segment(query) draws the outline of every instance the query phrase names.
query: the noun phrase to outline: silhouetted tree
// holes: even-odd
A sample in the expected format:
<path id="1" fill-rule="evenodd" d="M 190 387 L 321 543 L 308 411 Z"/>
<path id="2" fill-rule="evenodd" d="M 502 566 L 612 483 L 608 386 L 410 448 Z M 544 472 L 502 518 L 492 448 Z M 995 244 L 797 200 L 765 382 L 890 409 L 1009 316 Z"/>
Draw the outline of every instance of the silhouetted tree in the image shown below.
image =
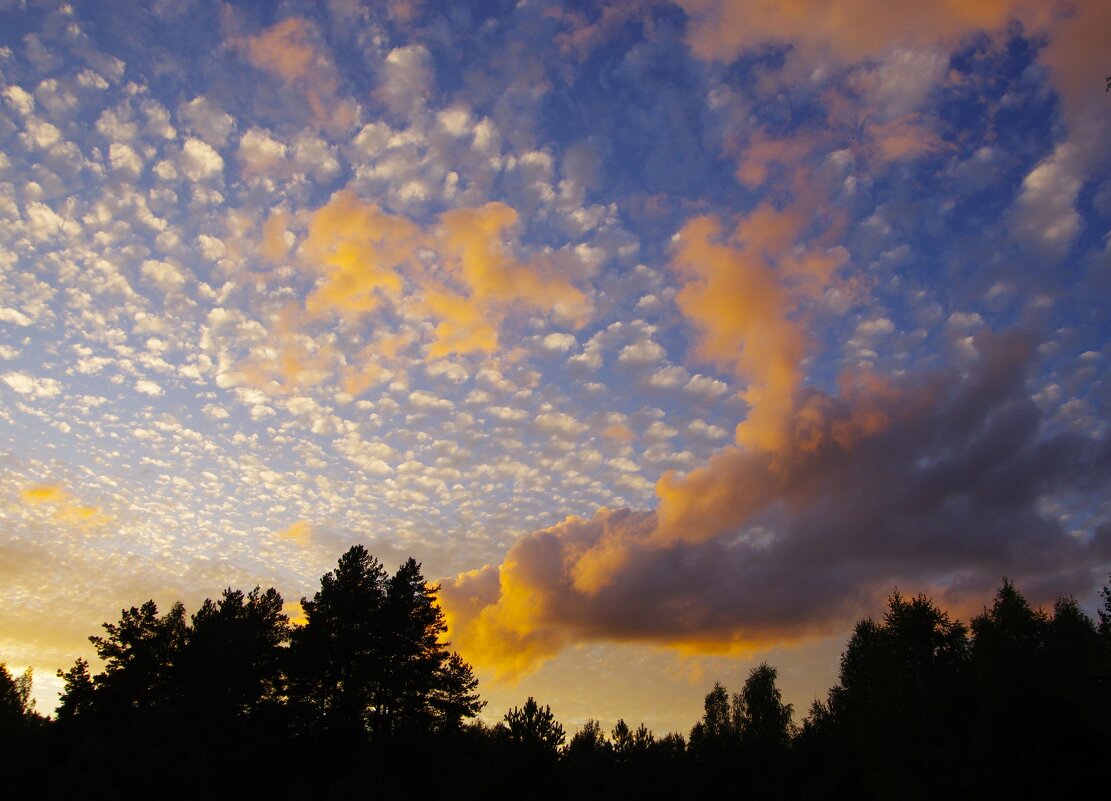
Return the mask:
<path id="1" fill-rule="evenodd" d="M 561 724 L 556 720 L 549 706 L 540 707 L 531 695 L 521 708 L 514 707 L 505 714 L 504 723 L 510 741 L 521 745 L 530 750 L 540 751 L 555 756 L 565 740 L 565 731 Z"/>
<path id="2" fill-rule="evenodd" d="M 1098 628 L 1073 599 L 1058 599 L 1051 615 L 1033 608 L 1008 580 L 1004 580 L 991 607 L 971 622 L 974 635 L 972 654 L 976 677 L 977 729 L 982 758 L 977 785 L 983 797 L 1005 797 L 1019 793 L 1076 795 L 1099 775 L 1092 767 L 1105 760 L 1105 727 L 1100 710 L 1101 677 Z M 1012 769 L 1016 764 L 1025 766 L 1021 773 Z M 1047 737 L 1046 732 L 1059 732 L 1058 736 Z"/>
<path id="3" fill-rule="evenodd" d="M 735 696 L 734 716 L 735 724 L 743 746 L 758 748 L 762 751 L 786 748 L 792 735 L 792 722 L 793 708 L 791 704 L 784 704 L 779 690 L 776 685 L 777 670 L 765 662 L 752 669 L 740 693 Z"/>
<path id="4" fill-rule="evenodd" d="M 5 663 L 0 662 L 0 715 L 6 720 L 24 720 L 30 718 L 34 713 L 35 703 L 31 693 L 32 689 L 32 669 L 28 668 L 16 678 L 12 676 Z"/>
<path id="5" fill-rule="evenodd" d="M 255 714 L 263 704 L 277 704 L 282 688 L 281 664 L 290 635 L 289 619 L 282 610 L 283 598 L 273 587 L 263 591 L 257 586 L 245 596 L 241 590 L 226 588 L 218 602 L 207 598 L 192 618 L 192 624 L 178 665 L 180 690 L 195 715 L 207 718 L 207 723 L 215 725 Z"/>
<path id="6" fill-rule="evenodd" d="M 739 765 L 748 791 L 755 796 L 765 798 L 780 796 L 784 784 L 787 756 L 793 730 L 792 719 L 793 705 L 783 703 L 779 689 L 776 685 L 777 671 L 765 662 L 752 669 L 740 692 L 733 696 L 733 720 L 739 742 Z"/>
<path id="7" fill-rule="evenodd" d="M 366 730 L 368 714 L 375 709 L 384 667 L 383 641 L 385 633 L 381 624 L 381 609 L 385 602 L 386 570 L 362 546 L 356 545 L 341 556 L 336 569 L 322 576 L 319 589 L 311 600 L 303 598 L 301 602 L 307 623 L 293 632 L 291 651 L 291 698 L 302 706 L 301 717 L 309 717 L 321 729 L 340 735 L 360 734 Z"/>
<path id="8" fill-rule="evenodd" d="M 472 667 L 457 653 L 448 654 L 447 661 L 442 663 L 429 697 L 429 702 L 438 728 L 447 731 L 458 730 L 464 720 L 475 717 L 486 705 L 478 693 L 478 680 L 474 675 Z"/>
<path id="9" fill-rule="evenodd" d="M 705 763 L 717 763 L 729 757 L 737 744 L 737 733 L 731 711 L 729 693 L 720 683 L 715 682 L 713 689 L 705 696 L 703 718 L 692 727 L 689 738 L 689 749 L 696 760 Z"/>
<path id="10" fill-rule="evenodd" d="M 588 719 L 569 741 L 564 751 L 562 763 L 568 776 L 567 788 L 569 797 L 584 799 L 603 798 L 609 796 L 609 788 L 612 750 L 597 720 Z"/>
<path id="11" fill-rule="evenodd" d="M 99 711 L 120 715 L 164 704 L 173 688 L 173 672 L 186 641 L 188 628 L 183 605 L 178 601 L 164 616 L 159 616 L 157 606 L 152 599 L 140 606 L 122 610 L 119 624 L 103 623 L 106 635 L 89 637 L 104 665 L 104 671 L 95 677 L 95 705 Z"/>
<path id="12" fill-rule="evenodd" d="M 60 696 L 60 703 L 56 711 L 57 719 L 62 720 L 68 720 L 78 716 L 90 714 L 93 710 L 95 687 L 92 676 L 89 671 L 89 663 L 84 658 L 78 658 L 72 668 L 68 671 L 57 670 L 57 676 L 64 681 L 63 691 Z"/>
<path id="13" fill-rule="evenodd" d="M 335 570 L 324 575 L 313 600 L 301 599 L 307 622 L 292 634 L 290 695 L 322 729 L 344 737 L 356 737 L 368 732 L 379 738 L 403 732 L 411 734 L 439 729 L 457 729 L 463 719 L 475 716 L 482 707 L 472 669 L 440 640 L 446 629 L 443 614 L 435 600 L 436 587 L 427 584 L 416 561 L 410 558 L 389 578 L 378 561 L 357 544 L 341 557 Z"/>
<path id="14" fill-rule="evenodd" d="M 860 621 L 842 657 L 839 684 L 830 693 L 828 708 L 838 738 L 844 738 L 851 762 L 861 771 L 864 787 L 879 797 L 924 798 L 955 792 L 953 787 L 963 780 L 952 767 L 960 763 L 965 729 L 963 721 L 967 706 L 967 680 L 968 642 L 966 629 L 922 595 L 907 601 L 897 592 L 890 598 L 887 612 L 881 622 Z"/>
<path id="15" fill-rule="evenodd" d="M 43 766 L 48 756 L 43 746 L 45 741 L 43 737 L 46 720 L 37 714 L 32 693 L 32 671 L 30 667 L 17 676 L 13 676 L 4 662 L 0 661 L 0 797 L 7 798 L 31 797 L 33 788 L 39 787 Z"/>

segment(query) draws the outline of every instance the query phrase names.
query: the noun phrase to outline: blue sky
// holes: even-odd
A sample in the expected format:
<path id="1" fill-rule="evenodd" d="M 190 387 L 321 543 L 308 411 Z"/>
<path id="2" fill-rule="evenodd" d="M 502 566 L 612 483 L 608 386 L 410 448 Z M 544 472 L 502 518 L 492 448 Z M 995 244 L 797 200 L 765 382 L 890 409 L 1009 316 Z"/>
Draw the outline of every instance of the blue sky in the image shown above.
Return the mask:
<path id="1" fill-rule="evenodd" d="M 1040 604 L 1069 593 L 1089 604 L 1111 568 L 1107 367 L 1111 289 L 1111 98 L 1104 92 L 1111 10 L 1104 2 L 933 4 L 879 2 L 362 3 L 196 3 L 0 3 L 0 576 L 0 657 L 13 666 L 34 665 L 44 707 L 57 687 L 51 674 L 91 650 L 85 638 L 127 604 L 183 599 L 191 609 L 226 586 L 274 585 L 295 605 L 348 546 L 361 541 L 389 567 L 413 554 L 442 586 L 453 642 L 478 669 L 492 718 L 531 693 L 569 722 L 642 718 L 657 731 L 686 729 L 715 677 L 736 685 L 755 661 L 770 659 L 800 710 L 834 681 L 839 648 L 856 618 L 879 611 L 889 591 L 925 592 L 967 619 L 1006 575 Z"/>

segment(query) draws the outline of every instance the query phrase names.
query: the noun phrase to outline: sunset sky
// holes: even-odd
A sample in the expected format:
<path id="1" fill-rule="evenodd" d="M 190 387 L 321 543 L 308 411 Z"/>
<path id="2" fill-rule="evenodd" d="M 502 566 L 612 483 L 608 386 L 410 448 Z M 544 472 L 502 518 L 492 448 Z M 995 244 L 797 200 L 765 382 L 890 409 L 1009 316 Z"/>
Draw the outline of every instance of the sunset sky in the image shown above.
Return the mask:
<path id="1" fill-rule="evenodd" d="M 412 554 L 441 589 L 455 647 L 476 667 L 491 720 L 533 694 L 572 730 L 587 717 L 643 721 L 658 733 L 688 730 L 715 678 L 736 690 L 753 664 L 769 659 L 799 714 L 836 679 L 838 654 L 857 618 L 881 613 L 889 592 L 926 593 L 967 621 L 1007 575 L 1037 604 L 1071 593 L 1090 608 L 1111 567 L 1111 93 L 1111 4 L 1103 0 L 706 0 L 598 2 L 45 2 L 0 1 L 0 661 L 34 668 L 41 712 L 53 711 L 57 669 L 93 652 L 86 638 L 128 605 L 183 600 L 190 611 L 225 587 L 277 586 L 292 616 L 345 549 L 361 542 L 391 570 Z"/>

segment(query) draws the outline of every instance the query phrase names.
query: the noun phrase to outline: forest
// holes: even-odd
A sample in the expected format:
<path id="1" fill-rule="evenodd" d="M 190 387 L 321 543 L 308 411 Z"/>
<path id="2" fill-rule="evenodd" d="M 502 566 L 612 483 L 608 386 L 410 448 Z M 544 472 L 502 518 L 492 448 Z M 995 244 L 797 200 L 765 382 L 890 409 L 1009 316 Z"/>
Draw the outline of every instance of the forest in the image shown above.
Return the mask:
<path id="1" fill-rule="evenodd" d="M 360 545 L 344 553 L 312 598 L 302 599 L 306 622 L 292 626 L 276 589 L 227 590 L 189 616 L 180 602 L 161 613 L 153 601 L 126 610 L 91 641 L 102 664 L 98 673 L 82 658 L 60 674 L 65 684 L 58 708 L 48 717 L 33 708 L 30 672 L 15 676 L 0 662 L 0 798 L 89 799 L 225 799 L 500 798 L 669 799 L 878 799 L 1075 797 L 1103 784 L 1111 768 L 1111 589 L 1104 587 L 1096 621 L 1071 598 L 1059 599 L 1050 612 L 1034 608 L 1007 579 L 967 626 L 925 598 L 892 594 L 883 618 L 860 620 L 843 651 L 837 684 L 802 716 L 781 698 L 774 666 L 759 664 L 735 693 L 716 683 L 706 696 L 703 717 L 686 733 L 656 734 L 621 720 L 608 732 L 592 719 L 571 736 L 546 706 L 529 697 L 492 725 L 477 718 L 484 706 L 472 668 L 446 644 L 444 616 L 418 562 L 410 558 L 392 575 Z"/>

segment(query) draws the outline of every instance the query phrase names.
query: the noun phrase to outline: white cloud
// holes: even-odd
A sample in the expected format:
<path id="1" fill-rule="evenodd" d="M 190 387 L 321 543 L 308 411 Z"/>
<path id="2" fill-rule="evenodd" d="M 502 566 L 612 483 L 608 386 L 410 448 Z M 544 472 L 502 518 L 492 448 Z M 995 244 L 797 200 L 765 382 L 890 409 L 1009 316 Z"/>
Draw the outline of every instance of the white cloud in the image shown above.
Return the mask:
<path id="1" fill-rule="evenodd" d="M 701 396 L 708 400 L 715 400 L 728 393 L 729 389 L 728 385 L 721 381 L 699 374 L 695 374 L 690 380 L 684 389 L 692 394 Z"/>
<path id="2" fill-rule="evenodd" d="M 268 131 L 256 128 L 252 128 L 241 137 L 237 153 L 237 157 L 242 163 L 246 172 L 256 175 L 265 175 L 273 173 L 281 169 L 285 162 L 287 150 L 285 145 L 271 137 Z"/>
<path id="3" fill-rule="evenodd" d="M 140 393 L 153 397 L 157 397 L 164 394 L 164 389 L 157 383 L 148 379 L 141 379 L 135 382 L 135 390 Z"/>
<path id="4" fill-rule="evenodd" d="M 182 103 L 178 109 L 178 116 L 182 123 L 211 146 L 219 148 L 225 145 L 229 136 L 235 128 L 235 121 L 233 117 L 215 106 L 202 95 L 186 103 Z"/>
<path id="5" fill-rule="evenodd" d="M 379 91 L 390 110 L 400 114 L 410 114 L 422 105 L 430 88 L 432 79 L 432 60 L 429 51 L 422 45 L 410 45 L 392 50 L 387 56 L 381 70 L 382 80 Z"/>
<path id="6" fill-rule="evenodd" d="M 197 182 L 220 175 L 224 168 L 224 161 L 217 151 L 203 141 L 195 138 L 188 138 L 184 144 L 179 163 L 180 171 L 192 181 Z"/>
<path id="7" fill-rule="evenodd" d="M 551 352 L 564 352 L 574 347 L 577 341 L 573 335 L 565 333 L 552 333 L 545 336 L 541 341 L 541 345 L 544 350 Z"/>
<path id="8" fill-rule="evenodd" d="M 113 171 L 128 174 L 133 180 L 141 173 L 144 163 L 142 158 L 128 144 L 112 143 L 109 149 L 109 162 Z"/>
<path id="9" fill-rule="evenodd" d="M 536 427 L 541 431 L 554 435 L 572 436 L 580 434 L 587 430 L 587 426 L 566 413 L 556 412 L 547 412 L 537 415 L 535 422 Z"/>
<path id="10" fill-rule="evenodd" d="M 25 142 L 29 147 L 44 150 L 62 141 L 61 133 L 57 127 L 40 119 L 32 117 L 26 122 L 26 132 L 23 136 Z"/>
<path id="11" fill-rule="evenodd" d="M 44 241 L 63 232 L 72 233 L 80 230 L 76 223 L 65 220 L 52 209 L 41 202 L 32 202 L 27 205 L 26 211 L 28 232 L 35 241 Z"/>
<path id="12" fill-rule="evenodd" d="M 0 380 L 7 384 L 11 390 L 19 394 L 39 398 L 55 397 L 61 393 L 61 383 L 55 379 L 35 377 L 22 372 L 9 372 L 0 376 Z"/>
<path id="13" fill-rule="evenodd" d="M 33 320 L 25 314 L 17 309 L 9 307 L 0 307 L 0 322 L 6 322 L 25 327 L 31 325 Z"/>
<path id="14" fill-rule="evenodd" d="M 227 419 L 231 414 L 221 405 L 209 403 L 202 407 L 202 413 L 208 419 L 216 421 Z"/>
<path id="15" fill-rule="evenodd" d="M 4 96 L 8 103 L 22 116 L 26 117 L 30 115 L 34 112 L 35 102 L 32 95 L 16 85 L 11 85 L 4 90 Z"/>
<path id="16" fill-rule="evenodd" d="M 178 291 L 187 281 L 182 269 L 168 262 L 155 260 L 145 260 L 141 268 L 142 275 L 168 294 Z"/>
<path id="17" fill-rule="evenodd" d="M 1035 166 L 1024 180 L 1014 214 L 1014 223 L 1018 234 L 1027 241 L 1035 244 L 1056 255 L 1063 255 L 1080 230 L 1080 215 L 1074 206 L 1083 183 L 1086 165 L 1077 157 L 1069 143 L 1058 146 L 1052 155 Z"/>
<path id="18" fill-rule="evenodd" d="M 334 177 L 340 170 L 340 164 L 335 155 L 335 149 L 319 136 L 309 132 L 302 132 L 294 138 L 291 149 L 293 160 L 299 171 L 313 175 L 317 180 L 326 181 Z"/>
<path id="19" fill-rule="evenodd" d="M 409 404 L 413 407 L 419 409 L 448 410 L 452 409 L 454 405 L 450 400 L 439 398 L 431 393 L 422 390 L 418 390 L 411 393 L 408 398 Z"/>
<path id="20" fill-rule="evenodd" d="M 635 365 L 645 365 L 659 362 L 666 357 L 666 352 L 662 346 L 651 340 L 643 340 L 626 346 L 622 349 L 618 357 L 620 363 Z"/>

